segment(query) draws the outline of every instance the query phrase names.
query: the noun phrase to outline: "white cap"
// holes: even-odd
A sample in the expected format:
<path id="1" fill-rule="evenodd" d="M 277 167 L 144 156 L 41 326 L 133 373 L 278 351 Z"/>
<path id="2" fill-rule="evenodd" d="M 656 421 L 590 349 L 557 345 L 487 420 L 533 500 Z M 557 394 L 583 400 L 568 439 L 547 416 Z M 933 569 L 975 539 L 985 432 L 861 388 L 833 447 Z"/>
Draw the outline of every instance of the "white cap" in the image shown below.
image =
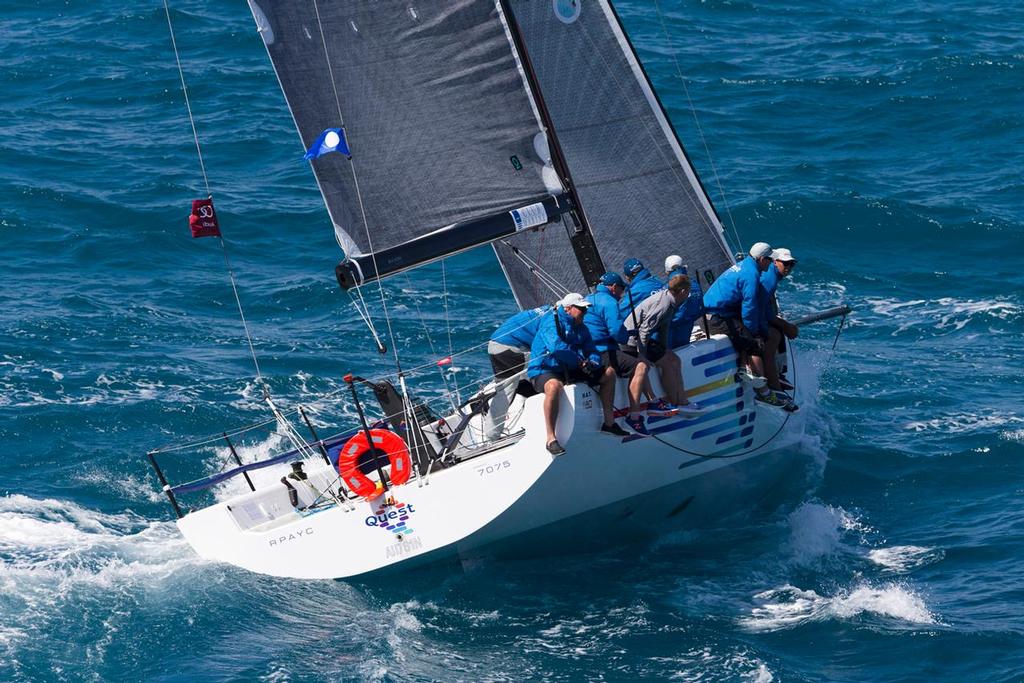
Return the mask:
<path id="1" fill-rule="evenodd" d="M 748 253 L 753 258 L 757 259 L 771 256 L 772 248 L 767 242 L 757 242 L 751 246 Z"/>
<path id="2" fill-rule="evenodd" d="M 785 262 L 796 262 L 796 259 L 788 248 L 779 248 L 772 251 L 771 257 L 773 260 L 777 260 Z"/>
<path id="3" fill-rule="evenodd" d="M 564 308 L 572 306 L 583 308 L 588 308 L 591 304 L 591 302 L 587 301 L 581 294 L 573 292 L 566 295 L 557 303 Z"/>
<path id="4" fill-rule="evenodd" d="M 670 272 L 675 268 L 679 268 L 683 266 L 683 261 L 680 255 L 669 255 L 665 260 L 664 265 L 664 269 L 666 273 Z"/>

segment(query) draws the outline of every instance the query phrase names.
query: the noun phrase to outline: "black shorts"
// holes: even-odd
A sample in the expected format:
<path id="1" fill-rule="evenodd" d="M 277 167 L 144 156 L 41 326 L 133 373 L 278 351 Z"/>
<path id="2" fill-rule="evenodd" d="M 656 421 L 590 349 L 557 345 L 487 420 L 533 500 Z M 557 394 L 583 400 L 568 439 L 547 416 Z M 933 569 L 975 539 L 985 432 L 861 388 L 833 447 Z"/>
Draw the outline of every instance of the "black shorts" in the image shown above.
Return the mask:
<path id="1" fill-rule="evenodd" d="M 603 367 L 612 367 L 619 377 L 630 377 L 632 374 L 637 364 L 637 360 L 635 356 L 620 352 L 615 348 L 610 348 L 609 350 L 601 353 L 601 361 Z"/>
<path id="2" fill-rule="evenodd" d="M 549 380 L 554 379 L 561 381 L 564 384 L 571 384 L 579 382 L 584 382 L 593 387 L 599 384 L 601 376 L 603 372 L 603 367 L 599 367 L 589 374 L 577 369 L 572 371 L 567 374 L 557 374 L 545 372 L 535 377 L 530 380 L 533 387 L 538 393 L 544 393 L 544 386 Z"/>
<path id="3" fill-rule="evenodd" d="M 724 318 L 716 314 L 711 314 L 709 322 L 709 334 L 724 334 L 728 336 L 736 352 L 743 352 L 758 356 L 762 356 L 764 352 L 764 339 L 751 333 L 739 319 L 730 317 Z"/>
<path id="4" fill-rule="evenodd" d="M 645 356 L 648 362 L 652 364 L 656 363 L 667 354 L 666 348 L 661 342 L 654 340 L 650 340 L 647 345 L 647 348 Z M 624 344 L 620 346 L 621 355 L 632 357 L 632 364 L 634 368 L 638 360 L 639 352 L 637 348 Z"/>

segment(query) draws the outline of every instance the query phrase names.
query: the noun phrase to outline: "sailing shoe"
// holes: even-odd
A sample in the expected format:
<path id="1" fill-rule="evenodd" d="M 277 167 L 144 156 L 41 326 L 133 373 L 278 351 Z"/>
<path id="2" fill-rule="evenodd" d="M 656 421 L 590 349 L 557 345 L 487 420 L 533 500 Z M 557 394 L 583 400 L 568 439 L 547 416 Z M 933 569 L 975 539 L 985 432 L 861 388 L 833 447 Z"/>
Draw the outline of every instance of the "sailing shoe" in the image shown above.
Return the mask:
<path id="1" fill-rule="evenodd" d="M 766 378 L 752 374 L 749 369 L 743 368 L 736 373 L 736 379 L 741 382 L 751 384 L 755 389 L 759 389 L 765 386 L 767 382 Z"/>
<path id="2" fill-rule="evenodd" d="M 629 433 L 620 427 L 617 423 L 614 422 L 610 425 L 606 425 L 602 424 L 600 431 L 604 433 L 619 437 L 624 437 L 629 436 Z"/>
<path id="3" fill-rule="evenodd" d="M 782 389 L 786 391 L 791 391 L 795 388 L 793 384 L 788 381 L 782 374 L 779 378 L 779 383 Z"/>
<path id="4" fill-rule="evenodd" d="M 793 403 L 784 395 L 770 390 L 755 395 L 755 399 L 760 402 L 773 407 L 783 408 L 787 405 Z"/>
<path id="5" fill-rule="evenodd" d="M 648 435 L 649 433 L 645 424 L 644 416 L 640 415 L 635 418 L 627 417 L 625 419 L 627 425 L 635 432 L 642 435 Z"/>
<path id="6" fill-rule="evenodd" d="M 783 401 L 782 409 L 792 413 L 798 411 L 799 407 L 795 403 L 794 398 L 789 394 L 783 391 L 773 391 L 776 397 L 782 401 Z"/>
<path id="7" fill-rule="evenodd" d="M 553 440 L 547 443 L 546 448 L 551 455 L 557 456 L 565 453 L 565 450 L 557 440 Z"/>
<path id="8" fill-rule="evenodd" d="M 679 412 L 679 407 L 669 402 L 662 398 L 661 398 L 654 402 L 649 402 L 646 411 L 649 416 L 655 416 L 666 417 L 674 415 Z"/>

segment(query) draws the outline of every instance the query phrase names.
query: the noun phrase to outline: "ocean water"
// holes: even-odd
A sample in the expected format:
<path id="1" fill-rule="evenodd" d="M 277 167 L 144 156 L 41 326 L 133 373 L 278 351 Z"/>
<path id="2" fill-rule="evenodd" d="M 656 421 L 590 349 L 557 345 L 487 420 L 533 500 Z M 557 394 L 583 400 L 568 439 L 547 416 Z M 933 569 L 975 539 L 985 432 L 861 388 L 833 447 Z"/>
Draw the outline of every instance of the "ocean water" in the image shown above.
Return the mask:
<path id="1" fill-rule="evenodd" d="M 766 502 L 706 530 L 672 533 L 648 544 L 577 556 L 435 568 L 379 585 L 278 580 L 199 560 L 177 533 L 143 455 L 151 448 L 266 418 L 216 241 L 190 239 L 185 223 L 190 199 L 204 195 L 162 8 L 158 3 L 62 2 L 6 3 L 0 13 L 0 453 L 0 680 L 616 680 L 887 681 L 1024 679 L 1024 184 L 1024 6 L 1017 0 L 876 2 L 625 0 L 615 3 L 699 171 L 746 244 L 761 239 L 792 248 L 801 264 L 781 289 L 784 307 L 798 315 L 844 301 L 856 308 L 832 354 L 835 323 L 805 328 L 799 345 L 821 388 L 804 400 L 814 428 L 800 455 L 802 474 Z M 349 370 L 369 377 L 389 370 L 332 277 L 338 250 L 276 81 L 244 2 L 173 2 L 172 10 L 210 178 L 263 372 L 282 406 L 308 405 L 322 431 L 345 427 L 353 416 L 330 394 Z M 389 282 L 400 352 L 409 367 L 476 344 L 514 305 L 487 249 Z M 201 449 L 176 459 L 175 475 L 195 476 L 223 462 L 224 453 Z M 458 359 L 462 386 L 483 378 L 487 360 L 473 355 Z M 267 453 L 275 444 L 266 437 L 245 444 L 243 458 Z M 437 372 L 419 378 L 429 395 L 442 391 Z"/>

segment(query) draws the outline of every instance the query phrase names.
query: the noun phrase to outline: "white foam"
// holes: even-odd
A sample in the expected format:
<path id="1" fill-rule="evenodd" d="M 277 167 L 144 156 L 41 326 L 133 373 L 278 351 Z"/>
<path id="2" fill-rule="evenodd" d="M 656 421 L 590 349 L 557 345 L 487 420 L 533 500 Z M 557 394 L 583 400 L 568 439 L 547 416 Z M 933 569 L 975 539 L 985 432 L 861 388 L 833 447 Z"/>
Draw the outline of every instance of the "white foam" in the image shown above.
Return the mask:
<path id="1" fill-rule="evenodd" d="M 770 683 L 775 680 L 773 675 L 765 663 L 749 651 L 743 650 L 730 652 L 721 648 L 707 646 L 702 648 L 690 650 L 680 655 L 663 657 L 651 657 L 651 660 L 678 669 L 669 676 L 670 680 L 686 681 L 731 680 L 742 680 L 757 683 Z"/>
<path id="2" fill-rule="evenodd" d="M 0 496 L 0 585 L 6 593 L 15 595 L 29 607 L 50 604 L 83 587 L 98 586 L 109 588 L 125 584 L 140 584 L 171 575 L 179 568 L 203 562 L 192 553 L 172 522 L 152 522 L 129 512 L 118 514 L 104 514 L 65 501 L 32 498 L 24 495 Z"/>
<path id="3" fill-rule="evenodd" d="M 974 319 L 981 317 L 992 318 L 1005 321 L 1021 314 L 1023 309 L 1018 305 L 1004 299 L 976 300 L 966 300 L 944 297 L 935 300 L 921 299 L 906 301 L 888 298 L 867 298 L 866 303 L 870 305 L 873 313 L 883 317 L 896 319 L 898 326 L 894 334 L 916 327 L 927 325 L 939 330 L 957 331 L 962 329 Z"/>
<path id="4" fill-rule="evenodd" d="M 767 632 L 789 629 L 808 623 L 830 620 L 848 621 L 863 615 L 875 616 L 915 625 L 932 625 L 938 622 L 922 599 L 907 587 L 893 583 L 876 587 L 862 582 L 851 591 L 830 597 L 820 595 L 812 590 L 804 590 L 788 585 L 757 594 L 754 598 L 761 603 L 753 608 L 750 615 L 739 620 L 740 625 L 752 631 Z"/>
<path id="5" fill-rule="evenodd" d="M 889 572 L 896 573 L 905 573 L 924 565 L 940 561 L 946 554 L 940 549 L 909 545 L 877 548 L 870 550 L 867 555 L 869 559 Z"/>
<path id="6" fill-rule="evenodd" d="M 980 415 L 968 413 L 948 413 L 944 415 L 926 420 L 911 421 L 903 425 L 905 429 L 917 432 L 933 431 L 941 433 L 956 434 L 970 433 L 980 431 L 994 431 L 1002 427 L 1024 424 L 1024 417 L 1011 413 L 993 413 L 985 415 Z"/>
<path id="7" fill-rule="evenodd" d="M 841 508 L 814 502 L 806 502 L 791 513 L 787 519 L 790 529 L 789 546 L 795 562 L 801 565 L 811 564 L 838 552 L 847 550 L 843 547 L 842 540 L 845 533 L 856 532 L 863 534 L 870 532 L 871 528 Z"/>

